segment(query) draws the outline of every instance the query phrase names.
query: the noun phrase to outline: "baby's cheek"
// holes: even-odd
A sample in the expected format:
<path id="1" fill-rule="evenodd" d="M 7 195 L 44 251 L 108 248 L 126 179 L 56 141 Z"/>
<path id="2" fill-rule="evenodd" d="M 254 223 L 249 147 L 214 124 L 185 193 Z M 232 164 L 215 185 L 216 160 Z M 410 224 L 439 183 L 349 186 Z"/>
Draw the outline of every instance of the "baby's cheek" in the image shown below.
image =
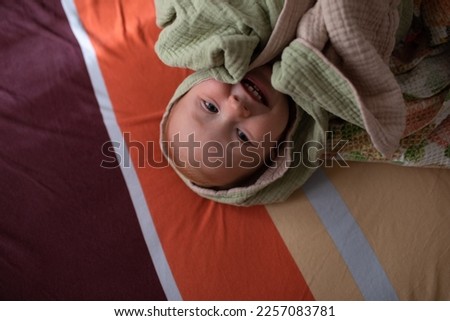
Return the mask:
<path id="1" fill-rule="evenodd" d="M 260 146 L 257 147 L 249 144 L 246 144 L 242 147 L 241 152 L 242 155 L 241 160 L 239 166 L 242 168 L 251 169 L 255 169 L 259 167 L 263 162 L 266 154 L 267 156 L 269 151 L 265 152 L 265 149 Z"/>
<path id="2" fill-rule="evenodd" d="M 270 135 L 270 141 L 274 143 L 276 143 L 280 137 L 282 133 L 283 133 L 287 123 L 288 118 L 284 116 L 286 115 L 282 115 L 275 113 L 270 113 L 272 114 L 268 114 L 265 120 L 264 124 L 261 125 L 264 126 L 264 132 L 266 135 Z M 266 142 L 267 141 L 267 137 L 265 137 Z M 264 133 L 263 136 L 264 138 Z"/>

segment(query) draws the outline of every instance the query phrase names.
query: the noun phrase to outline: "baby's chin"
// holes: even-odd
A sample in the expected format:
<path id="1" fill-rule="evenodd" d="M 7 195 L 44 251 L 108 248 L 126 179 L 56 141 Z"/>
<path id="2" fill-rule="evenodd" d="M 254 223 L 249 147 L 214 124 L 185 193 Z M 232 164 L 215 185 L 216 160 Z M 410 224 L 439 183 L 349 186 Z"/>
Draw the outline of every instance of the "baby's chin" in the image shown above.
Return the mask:
<path id="1" fill-rule="evenodd" d="M 199 187 L 211 189 L 216 190 L 228 190 L 233 188 L 250 186 L 256 182 L 266 168 L 263 164 L 258 167 L 244 170 L 240 169 L 238 175 L 235 168 L 225 168 L 220 170 L 208 169 L 207 173 L 204 173 L 200 176 L 207 178 L 206 180 L 190 180 L 193 184 Z"/>

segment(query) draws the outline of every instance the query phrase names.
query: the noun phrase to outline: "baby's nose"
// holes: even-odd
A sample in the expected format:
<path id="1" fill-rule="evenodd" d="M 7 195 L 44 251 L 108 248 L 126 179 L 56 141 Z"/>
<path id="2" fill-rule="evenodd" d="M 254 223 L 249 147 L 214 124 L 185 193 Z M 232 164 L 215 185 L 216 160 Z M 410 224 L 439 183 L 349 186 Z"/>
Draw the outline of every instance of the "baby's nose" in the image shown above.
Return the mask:
<path id="1" fill-rule="evenodd" d="M 238 97 L 234 95 L 230 95 L 229 100 L 229 102 L 230 112 L 235 116 L 243 118 L 246 118 L 250 116 L 250 111 L 243 101 Z"/>

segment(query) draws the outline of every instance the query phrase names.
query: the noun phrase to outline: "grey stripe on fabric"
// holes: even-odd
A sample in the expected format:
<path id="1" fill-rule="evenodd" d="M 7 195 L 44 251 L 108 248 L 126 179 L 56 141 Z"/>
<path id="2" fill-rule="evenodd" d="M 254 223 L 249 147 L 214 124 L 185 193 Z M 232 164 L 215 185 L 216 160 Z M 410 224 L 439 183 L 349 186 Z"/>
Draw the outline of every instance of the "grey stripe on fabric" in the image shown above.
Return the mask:
<path id="1" fill-rule="evenodd" d="M 168 300 L 182 300 L 182 298 L 168 263 L 159 238 L 150 212 L 146 202 L 145 197 L 135 170 L 131 160 L 128 162 L 121 161 L 121 169 L 135 209 L 143 235 L 161 284 Z M 103 119 L 109 135 L 112 142 L 123 142 L 123 137 L 119 127 L 114 113 L 112 104 L 102 75 L 94 48 L 80 20 L 75 4 L 73 0 L 61 0 L 62 5 L 67 16 L 72 30 L 82 50 L 83 55 L 88 71 L 102 115 Z M 117 156 L 122 160 L 129 160 L 130 157 L 126 148 L 120 148 L 124 154 Z M 125 162 L 131 166 L 124 166 Z M 118 148 L 115 152 L 120 152 Z"/>
<path id="2" fill-rule="evenodd" d="M 328 179 L 323 169 L 319 169 L 306 183 L 303 187 L 303 189 L 310 202 L 316 211 L 348 267 L 353 277 L 363 296 L 367 300 L 399 300 L 396 292 L 387 276 L 376 255 L 362 231 L 342 199 L 339 193 Z"/>

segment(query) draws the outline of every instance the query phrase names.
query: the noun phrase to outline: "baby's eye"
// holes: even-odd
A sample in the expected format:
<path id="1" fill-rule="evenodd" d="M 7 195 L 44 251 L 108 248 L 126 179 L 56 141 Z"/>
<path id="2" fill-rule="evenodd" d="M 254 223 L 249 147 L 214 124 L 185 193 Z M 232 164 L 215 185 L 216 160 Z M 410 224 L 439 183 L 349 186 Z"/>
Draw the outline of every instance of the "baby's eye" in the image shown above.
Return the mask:
<path id="1" fill-rule="evenodd" d="M 246 134 L 239 129 L 235 130 L 237 131 L 237 135 L 239 139 L 243 142 L 244 142 L 244 143 L 249 141 L 249 139 Z"/>
<path id="2" fill-rule="evenodd" d="M 209 102 L 205 101 L 202 101 L 202 104 L 203 106 L 208 112 L 213 113 L 218 113 L 219 111 L 217 107 L 213 104 Z"/>

